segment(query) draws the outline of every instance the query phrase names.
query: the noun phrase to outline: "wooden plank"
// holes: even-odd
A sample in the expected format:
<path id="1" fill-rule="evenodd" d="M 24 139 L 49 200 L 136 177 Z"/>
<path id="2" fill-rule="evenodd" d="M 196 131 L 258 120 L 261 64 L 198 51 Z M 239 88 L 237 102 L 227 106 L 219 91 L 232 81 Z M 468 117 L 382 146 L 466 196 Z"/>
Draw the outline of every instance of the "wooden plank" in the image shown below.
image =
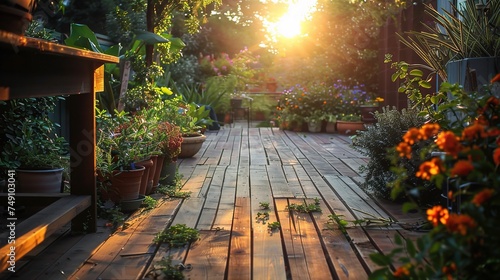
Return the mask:
<path id="1" fill-rule="evenodd" d="M 281 230 L 283 237 L 283 242 L 285 246 L 287 262 L 290 275 L 292 279 L 311 279 L 309 274 L 305 257 L 305 253 L 300 240 L 298 229 L 299 223 L 296 219 L 295 214 L 287 209 L 288 205 L 288 199 L 275 199 L 275 203 L 276 205 L 278 218 L 281 226 Z"/>
<path id="2" fill-rule="evenodd" d="M 252 223 L 253 245 L 253 264 L 252 271 L 253 279 L 286 279 L 286 273 L 283 253 L 283 249 L 281 245 L 281 238 L 279 234 L 268 232 L 268 225 L 256 220 L 257 214 L 260 210 L 260 202 L 266 202 L 270 203 L 269 216 L 269 222 L 275 222 L 277 219 L 274 208 L 273 201 L 266 170 L 264 166 L 250 165 L 250 172 L 251 206 L 252 212 L 251 217 Z"/>
<path id="3" fill-rule="evenodd" d="M 291 191 L 286 180 L 285 174 L 281 165 L 275 164 L 271 164 L 266 166 L 267 171 L 269 178 L 269 182 L 272 190 L 273 198 L 283 198 L 292 197 L 295 195 Z"/>
<path id="4" fill-rule="evenodd" d="M 308 213 L 298 213 L 293 210 L 295 217 L 296 232 L 293 236 L 295 239 L 295 243 L 301 244 L 304 253 L 307 269 L 310 279 L 316 279 L 320 280 L 333 279 L 330 269 L 325 257 L 322 246 L 320 237 L 310 214 Z M 295 203 L 299 205 L 306 203 L 314 203 L 313 200 L 288 199 L 290 204 Z"/>
<path id="5" fill-rule="evenodd" d="M 224 279 L 226 267 L 228 250 L 230 238 L 230 230 L 216 230 L 208 231 L 202 230 L 200 233 L 200 240 L 194 242 L 191 246 L 185 263 L 191 265 L 193 269 L 183 272 L 187 279 Z"/>
<path id="6" fill-rule="evenodd" d="M 231 236 L 229 261 L 228 268 L 228 280 L 238 280 L 251 279 L 251 238 L 250 197 L 237 197 L 236 200 L 233 224 Z"/>
<path id="7" fill-rule="evenodd" d="M 328 217 L 331 213 L 323 200 L 320 200 L 320 207 L 323 212 L 313 212 L 312 215 L 317 228 L 321 231 L 322 246 L 324 247 L 327 253 L 328 257 L 327 259 L 331 264 L 335 273 L 336 278 L 341 280 L 348 279 L 367 279 L 368 276 L 356 253 L 353 249 L 347 237 L 338 229 L 336 224 L 331 224 L 330 218 Z"/>
<path id="8" fill-rule="evenodd" d="M 179 200 L 164 201 L 161 206 L 154 209 L 144 219 L 140 219 L 129 227 L 122 231 L 118 231 L 111 235 L 101 247 L 93 253 L 93 254 L 79 270 L 71 275 L 71 279 L 135 279 L 140 275 L 145 273 L 146 266 L 153 257 L 156 247 L 153 240 L 157 232 L 150 232 L 144 229 L 148 225 L 152 225 L 153 227 L 164 226 L 166 221 L 170 220 L 165 214 L 173 216 L 179 204 Z"/>
<path id="9" fill-rule="evenodd" d="M 15 260 L 19 260 L 30 251 L 45 240 L 49 236 L 69 222 L 80 213 L 86 209 L 91 205 L 91 201 L 90 196 L 80 196 L 71 195 L 62 198 L 43 209 L 21 223 L 16 224 L 15 218 L 8 218 L 8 226 L 12 227 L 0 237 L 2 247 L 0 250 L 1 258 L 0 271 L 4 271 L 10 266 L 8 262 L 10 258 L 10 254 L 15 254 Z M 15 243 L 11 244 L 7 242 L 11 236 Z"/>

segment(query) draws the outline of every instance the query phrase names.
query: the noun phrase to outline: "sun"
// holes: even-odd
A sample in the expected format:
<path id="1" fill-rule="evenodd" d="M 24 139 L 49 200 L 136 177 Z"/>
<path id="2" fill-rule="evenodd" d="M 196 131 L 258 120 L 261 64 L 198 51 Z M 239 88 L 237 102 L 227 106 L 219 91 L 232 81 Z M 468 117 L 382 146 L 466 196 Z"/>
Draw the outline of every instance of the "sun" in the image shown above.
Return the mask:
<path id="1" fill-rule="evenodd" d="M 297 20 L 292 16 L 287 14 L 288 15 L 285 15 L 277 22 L 276 26 L 276 30 L 278 34 L 287 38 L 291 38 L 297 36 L 302 33 L 301 32 L 301 25 L 299 21 Z"/>
<path id="2" fill-rule="evenodd" d="M 316 0 L 288 0 L 288 10 L 277 22 L 273 23 L 273 33 L 278 36 L 282 36 L 288 38 L 292 38 L 302 34 L 301 23 L 314 11 L 316 4 Z"/>

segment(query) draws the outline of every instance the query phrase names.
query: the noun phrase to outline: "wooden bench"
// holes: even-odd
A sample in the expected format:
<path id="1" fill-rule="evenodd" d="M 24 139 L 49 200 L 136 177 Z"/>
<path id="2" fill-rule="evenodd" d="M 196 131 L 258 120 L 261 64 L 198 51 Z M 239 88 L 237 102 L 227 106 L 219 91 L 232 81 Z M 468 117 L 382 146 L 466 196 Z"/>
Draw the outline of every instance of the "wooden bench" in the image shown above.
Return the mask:
<path id="1" fill-rule="evenodd" d="M 91 195 L 86 195 L 54 194 L 61 197 L 57 200 L 20 223 L 14 218 L 7 218 L 7 232 L 0 234 L 0 271 L 15 269 L 15 263 L 60 228 L 68 223 L 81 212 L 91 206 Z M 19 196 L 23 198 L 36 197 L 40 198 L 41 194 L 28 194 L 16 194 L 16 200 Z M 50 198 L 50 196 L 45 197 Z"/>

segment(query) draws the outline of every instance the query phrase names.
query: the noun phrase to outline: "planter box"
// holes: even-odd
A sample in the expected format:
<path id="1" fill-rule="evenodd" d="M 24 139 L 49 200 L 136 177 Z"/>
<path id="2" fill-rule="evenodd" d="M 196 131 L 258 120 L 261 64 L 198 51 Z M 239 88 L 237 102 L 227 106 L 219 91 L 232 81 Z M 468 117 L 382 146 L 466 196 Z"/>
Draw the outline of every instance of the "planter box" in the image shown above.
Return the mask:
<path id="1" fill-rule="evenodd" d="M 356 133 L 359 130 L 365 130 L 365 126 L 364 122 L 359 122 L 341 121 L 337 121 L 337 131 L 342 134 L 352 135 Z"/>

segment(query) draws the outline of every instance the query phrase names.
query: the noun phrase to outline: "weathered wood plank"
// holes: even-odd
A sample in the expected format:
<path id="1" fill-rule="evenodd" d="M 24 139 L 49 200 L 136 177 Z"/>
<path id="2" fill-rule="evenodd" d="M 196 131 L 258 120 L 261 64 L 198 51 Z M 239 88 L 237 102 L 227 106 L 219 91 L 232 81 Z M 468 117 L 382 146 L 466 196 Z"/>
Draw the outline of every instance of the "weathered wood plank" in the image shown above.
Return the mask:
<path id="1" fill-rule="evenodd" d="M 228 271 L 228 280 L 240 280 L 251 279 L 251 238 L 250 197 L 237 197 L 236 200 L 233 224 L 231 238 Z"/>
<path id="2" fill-rule="evenodd" d="M 15 220 L 8 220 L 8 226 L 12 225 L 6 233 L 2 234 L 0 251 L 1 255 L 0 271 L 4 271 L 10 266 L 8 262 L 10 258 L 10 253 L 15 253 L 15 260 L 19 260 L 25 255 L 48 237 L 73 219 L 80 213 L 91 205 L 91 200 L 90 196 L 80 196 L 73 195 L 63 197 L 17 225 Z M 8 242 L 10 236 L 14 236 L 15 245 Z M 10 250 L 12 246 L 16 247 L 14 251 Z"/>
<path id="3" fill-rule="evenodd" d="M 331 213 L 323 200 L 320 200 L 320 207 L 323 212 L 313 212 L 312 215 L 317 228 L 321 231 L 322 242 L 328 256 L 327 260 L 331 263 L 337 279 L 367 279 L 368 276 L 356 253 L 351 246 L 350 242 L 347 238 L 337 226 L 338 225 L 332 223 L 329 216 Z"/>
<path id="4" fill-rule="evenodd" d="M 200 233 L 200 239 L 192 244 L 189 250 L 189 253 L 186 259 L 186 264 L 191 264 L 192 268 L 191 270 L 186 270 L 184 273 L 187 279 L 224 279 L 225 273 L 230 236 L 230 230 L 216 230 L 208 231 L 202 230 Z"/>
<path id="5" fill-rule="evenodd" d="M 305 260 L 310 279 L 316 279 L 320 280 L 333 279 L 330 269 L 325 257 L 321 243 L 321 239 L 309 213 L 298 213 L 294 210 L 296 229 L 296 234 L 291 236 L 295 237 L 295 242 L 299 242 L 302 246 L 304 252 Z M 290 199 L 289 203 L 303 204 L 307 201 L 296 199 Z M 314 203 L 314 200 L 308 200 L 307 203 Z"/>
<path id="6" fill-rule="evenodd" d="M 276 199 L 275 202 L 277 209 L 278 216 L 281 227 L 281 231 L 283 236 L 283 241 L 285 246 L 286 254 L 290 276 L 293 279 L 311 279 L 308 270 L 305 253 L 301 243 L 300 234 L 300 223 L 294 213 L 294 212 L 288 210 L 288 199 Z"/>
<path id="7" fill-rule="evenodd" d="M 277 221 L 273 201 L 266 170 L 264 166 L 256 166 L 252 165 L 250 168 L 250 182 L 251 196 L 253 247 L 253 264 L 252 271 L 253 279 L 286 279 L 286 273 L 283 253 L 283 249 L 281 245 L 281 238 L 279 234 L 273 234 L 269 232 L 267 225 L 256 220 L 257 214 L 260 210 L 260 202 L 266 202 L 270 203 L 269 216 L 269 222 L 273 222 Z"/>

